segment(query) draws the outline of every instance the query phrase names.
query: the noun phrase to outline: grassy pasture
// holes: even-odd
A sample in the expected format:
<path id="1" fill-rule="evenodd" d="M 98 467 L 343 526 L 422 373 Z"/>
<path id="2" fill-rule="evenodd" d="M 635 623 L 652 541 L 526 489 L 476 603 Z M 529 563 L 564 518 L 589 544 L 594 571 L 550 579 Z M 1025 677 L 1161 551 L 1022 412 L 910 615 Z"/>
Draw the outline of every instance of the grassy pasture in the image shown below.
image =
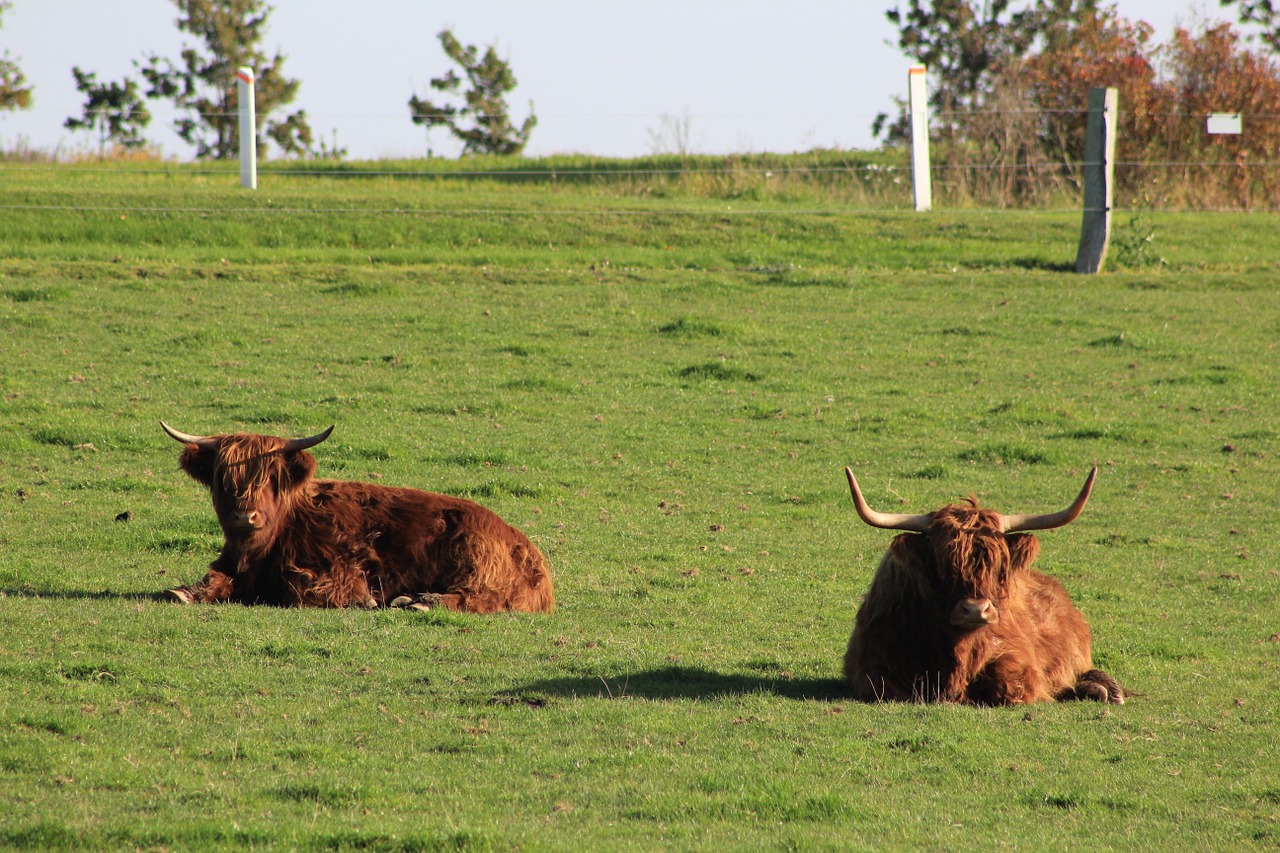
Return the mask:
<path id="1" fill-rule="evenodd" d="M 1280 844 L 1280 584 L 1276 482 L 1279 319 L 1273 219 L 1254 215 L 1152 214 L 1159 268 L 1072 275 L 1078 214 L 841 210 L 826 190 L 746 193 L 581 185 L 278 176 L 245 194 L 230 175 L 64 168 L 3 173 L 0 211 L 0 848 L 554 849 L 613 848 L 1266 848 Z M 206 496 L 176 468 L 177 446 L 158 431 L 159 418 L 192 432 L 245 429 L 301 435 L 337 423 L 335 437 L 315 450 L 321 473 L 474 496 L 528 532 L 553 561 L 561 607 L 548 617 L 179 607 L 154 600 L 157 590 L 200 577 L 221 539 Z M 1060 578 L 1092 621 L 1096 661 L 1142 695 L 1119 709 L 1077 703 L 1009 710 L 855 704 L 840 689 L 839 664 L 858 600 L 889 537 L 855 521 L 841 470 L 851 463 L 877 506 L 924 511 L 971 493 L 1009 512 L 1055 508 L 1072 498 L 1091 464 L 1102 468 L 1091 506 L 1073 526 L 1043 534 L 1041 567 Z"/>

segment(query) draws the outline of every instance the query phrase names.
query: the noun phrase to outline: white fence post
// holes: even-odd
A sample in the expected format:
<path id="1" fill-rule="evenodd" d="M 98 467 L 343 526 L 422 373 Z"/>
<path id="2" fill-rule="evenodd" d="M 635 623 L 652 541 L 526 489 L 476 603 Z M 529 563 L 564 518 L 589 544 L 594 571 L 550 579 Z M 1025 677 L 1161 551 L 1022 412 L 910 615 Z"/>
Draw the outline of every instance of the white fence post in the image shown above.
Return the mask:
<path id="1" fill-rule="evenodd" d="M 928 114 L 926 71 L 926 66 L 912 66 L 909 71 L 909 109 L 911 129 L 913 196 L 915 211 L 920 212 L 931 210 L 931 183 L 929 149 Z"/>
<path id="2" fill-rule="evenodd" d="M 1089 93 L 1089 104 L 1086 128 L 1084 160 L 1084 205 L 1081 235 L 1075 267 L 1076 273 L 1096 273 L 1102 270 L 1108 246 L 1112 214 L 1114 189 L 1114 160 L 1118 98 L 1117 88 L 1092 88 Z"/>
<path id="3" fill-rule="evenodd" d="M 240 174 L 242 187 L 256 190 L 256 133 L 254 75 L 252 68 L 240 67 L 237 73 L 237 91 L 239 110 Z"/>

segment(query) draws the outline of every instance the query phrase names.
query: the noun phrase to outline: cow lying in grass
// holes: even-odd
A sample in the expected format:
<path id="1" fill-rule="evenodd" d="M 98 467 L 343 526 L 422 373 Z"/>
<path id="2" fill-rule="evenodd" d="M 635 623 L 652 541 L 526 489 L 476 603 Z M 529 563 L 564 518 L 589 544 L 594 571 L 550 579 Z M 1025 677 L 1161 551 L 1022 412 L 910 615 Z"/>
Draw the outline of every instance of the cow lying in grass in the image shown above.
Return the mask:
<path id="1" fill-rule="evenodd" d="M 1127 693 L 1110 675 L 1092 666 L 1088 623 L 1058 581 L 1030 568 L 1040 550 L 1037 538 L 1024 532 L 1059 527 L 1072 522 L 1085 507 L 1097 473 L 1094 468 L 1074 503 L 1062 512 L 1043 515 L 1004 515 L 979 507 L 974 499 L 921 516 L 876 512 L 867 505 L 851 470 L 845 468 L 856 511 L 864 522 L 877 528 L 907 531 L 895 538 L 880 563 L 857 615 L 844 662 L 845 680 L 861 699 L 999 705 L 1079 698 L 1122 704 Z"/>
<path id="2" fill-rule="evenodd" d="M 221 552 L 201 582 L 167 591 L 175 601 L 336 607 L 441 606 L 460 611 L 486 613 L 508 610 L 549 611 L 555 607 L 552 580 L 542 553 L 525 536 L 487 508 L 467 500 L 412 489 L 315 478 L 316 461 L 306 450 L 328 438 L 334 427 L 308 438 L 294 440 L 244 433 L 196 436 L 178 432 L 162 422 L 163 431 L 185 446 L 178 463 L 191 477 L 209 489 L 225 539 Z"/>

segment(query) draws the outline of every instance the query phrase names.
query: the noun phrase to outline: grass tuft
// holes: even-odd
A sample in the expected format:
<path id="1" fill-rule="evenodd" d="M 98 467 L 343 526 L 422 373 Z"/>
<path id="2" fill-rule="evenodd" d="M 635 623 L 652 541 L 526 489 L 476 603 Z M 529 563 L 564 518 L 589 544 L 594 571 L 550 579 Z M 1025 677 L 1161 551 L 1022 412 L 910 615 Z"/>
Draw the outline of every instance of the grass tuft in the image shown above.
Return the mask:
<path id="1" fill-rule="evenodd" d="M 1005 466 L 1012 465 L 1037 465 L 1051 463 L 1051 459 L 1046 453 L 1021 445 L 1009 443 L 994 443 L 961 451 L 956 457 L 961 461 Z"/>
<path id="2" fill-rule="evenodd" d="M 682 378 L 705 379 L 730 382 L 735 381 L 758 382 L 763 379 L 760 375 L 721 361 L 712 361 L 685 367 L 677 370 L 676 375 Z"/>
<path id="3" fill-rule="evenodd" d="M 725 337 L 727 333 L 724 328 L 717 324 L 702 320 L 681 317 L 673 321 L 659 325 L 656 330 L 661 334 L 674 337 L 689 338 L 710 337 L 714 338 Z"/>

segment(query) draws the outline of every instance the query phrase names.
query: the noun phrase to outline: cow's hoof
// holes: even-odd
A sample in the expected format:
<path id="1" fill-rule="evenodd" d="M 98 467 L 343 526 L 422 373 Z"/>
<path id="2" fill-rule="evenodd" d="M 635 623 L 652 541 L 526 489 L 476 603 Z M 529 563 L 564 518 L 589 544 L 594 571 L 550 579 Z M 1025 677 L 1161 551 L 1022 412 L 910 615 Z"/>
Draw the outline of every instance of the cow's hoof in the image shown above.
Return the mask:
<path id="1" fill-rule="evenodd" d="M 1080 698 L 1105 703 L 1109 700 L 1109 693 L 1105 686 L 1092 682 L 1083 682 L 1077 686 L 1076 694 Z"/>
<path id="2" fill-rule="evenodd" d="M 444 595 L 437 593 L 420 593 L 415 596 L 403 595 L 396 597 L 387 606 L 392 608 L 411 609 L 425 611 L 444 606 Z"/>
<path id="3" fill-rule="evenodd" d="M 1081 676 L 1075 687 L 1075 694 L 1076 698 L 1093 700 L 1101 703 L 1123 705 L 1126 697 L 1132 693 L 1124 688 L 1110 675 L 1100 670 L 1091 670 Z"/>
<path id="4" fill-rule="evenodd" d="M 190 591 L 180 588 L 173 588 L 165 591 L 162 595 L 165 600 L 175 603 L 182 604 L 190 604 L 194 603 L 194 597 Z"/>

